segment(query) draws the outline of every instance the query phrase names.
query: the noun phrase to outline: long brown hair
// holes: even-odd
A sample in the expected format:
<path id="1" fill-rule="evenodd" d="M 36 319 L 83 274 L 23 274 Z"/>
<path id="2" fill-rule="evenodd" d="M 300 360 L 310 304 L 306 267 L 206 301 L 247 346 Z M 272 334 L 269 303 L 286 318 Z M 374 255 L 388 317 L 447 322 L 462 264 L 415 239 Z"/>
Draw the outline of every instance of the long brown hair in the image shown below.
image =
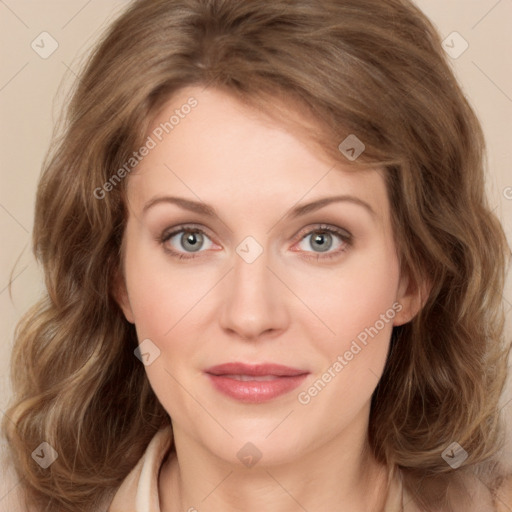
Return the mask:
<path id="1" fill-rule="evenodd" d="M 371 402 L 369 440 L 376 459 L 401 468 L 406 487 L 423 510 L 452 509 L 447 497 L 463 468 L 454 471 L 440 455 L 455 440 L 470 454 L 464 468 L 472 469 L 496 461 L 502 439 L 498 401 L 505 382 L 509 344 L 504 338 L 503 286 L 509 249 L 501 225 L 491 211 L 484 193 L 484 140 L 480 124 L 455 79 L 436 30 L 420 10 L 407 0 L 137 0 L 112 24 L 88 60 L 69 104 L 63 131 L 47 155 L 37 193 L 33 239 L 34 253 L 43 268 L 47 293 L 18 323 L 12 357 L 13 398 L 2 426 L 29 502 L 47 510 L 86 511 L 112 494 L 140 458 L 153 435 L 171 420 L 151 389 L 142 364 L 132 353 L 138 344 L 134 327 L 126 321 L 112 293 L 120 275 L 120 247 L 126 219 L 125 196 L 126 177 L 105 193 L 98 192 L 142 145 L 151 117 L 183 86 L 198 85 L 221 88 L 278 118 L 277 99 L 295 103 L 323 129 L 308 133 L 328 156 L 348 164 L 338 145 L 351 133 L 364 142 L 365 151 L 352 165 L 380 164 L 385 168 L 395 239 L 403 271 L 418 285 L 427 280 L 432 286 L 423 308 L 412 321 L 393 330 L 387 365 Z M 44 440 L 54 448 L 59 456 L 47 470 L 36 465 L 30 454 Z"/>

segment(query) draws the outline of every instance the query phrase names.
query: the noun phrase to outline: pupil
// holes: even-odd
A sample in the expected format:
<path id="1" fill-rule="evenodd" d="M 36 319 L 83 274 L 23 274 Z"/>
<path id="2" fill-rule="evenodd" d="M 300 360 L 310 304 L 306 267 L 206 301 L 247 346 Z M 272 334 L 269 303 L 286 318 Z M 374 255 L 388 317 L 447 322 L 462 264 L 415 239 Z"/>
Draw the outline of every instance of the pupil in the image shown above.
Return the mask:
<path id="1" fill-rule="evenodd" d="M 191 244 L 191 245 L 190 249 L 193 251 L 197 251 L 200 246 L 200 244 L 197 239 L 197 238 L 199 234 L 197 233 L 189 233 L 188 235 L 187 233 L 185 240 L 186 240 L 186 244 Z"/>
<path id="2" fill-rule="evenodd" d="M 315 238 L 314 239 L 315 244 L 321 243 L 320 244 L 319 248 L 322 252 L 329 249 L 331 245 L 332 244 L 325 241 L 326 233 L 322 233 L 324 234 L 317 234 Z"/>

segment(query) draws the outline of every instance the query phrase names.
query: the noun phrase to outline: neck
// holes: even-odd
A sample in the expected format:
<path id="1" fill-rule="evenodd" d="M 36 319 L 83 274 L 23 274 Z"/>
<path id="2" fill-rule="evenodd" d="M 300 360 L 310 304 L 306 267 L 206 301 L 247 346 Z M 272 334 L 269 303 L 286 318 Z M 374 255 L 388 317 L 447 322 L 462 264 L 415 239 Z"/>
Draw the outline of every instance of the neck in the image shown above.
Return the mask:
<path id="1" fill-rule="evenodd" d="M 227 512 L 243 510 L 247 512 L 296 512 L 303 509 L 310 512 L 328 510 L 339 512 L 353 512 L 382 511 L 386 500 L 389 470 L 374 459 L 370 452 L 365 430 L 363 435 L 347 431 L 334 438 L 324 442 L 308 452 L 285 463 L 268 465 L 263 464 L 264 458 L 250 468 L 217 457 L 175 427 L 174 432 L 176 452 L 172 451 L 162 467 L 159 479 L 160 499 L 162 512 L 211 512 L 220 510 Z"/>

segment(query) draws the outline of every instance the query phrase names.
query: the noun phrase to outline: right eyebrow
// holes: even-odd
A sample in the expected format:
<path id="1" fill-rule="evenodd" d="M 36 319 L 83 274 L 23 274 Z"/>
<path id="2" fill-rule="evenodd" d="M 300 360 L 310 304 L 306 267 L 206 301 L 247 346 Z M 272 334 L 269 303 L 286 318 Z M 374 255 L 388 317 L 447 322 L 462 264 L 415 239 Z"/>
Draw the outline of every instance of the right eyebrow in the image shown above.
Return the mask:
<path id="1" fill-rule="evenodd" d="M 142 213 L 145 214 L 149 209 L 158 204 L 166 203 L 175 204 L 180 207 L 196 213 L 211 217 L 219 217 L 214 208 L 204 203 L 174 196 L 155 196 L 146 203 L 143 208 Z"/>

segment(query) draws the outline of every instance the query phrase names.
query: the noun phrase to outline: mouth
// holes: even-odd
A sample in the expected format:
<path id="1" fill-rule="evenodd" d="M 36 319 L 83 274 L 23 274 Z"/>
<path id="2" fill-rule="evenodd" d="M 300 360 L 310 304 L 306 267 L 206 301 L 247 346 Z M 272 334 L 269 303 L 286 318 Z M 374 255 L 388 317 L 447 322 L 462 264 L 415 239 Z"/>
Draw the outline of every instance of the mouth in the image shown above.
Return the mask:
<path id="1" fill-rule="evenodd" d="M 272 400 L 291 391 L 300 385 L 309 373 L 310 371 L 276 364 L 257 364 L 253 365 L 242 363 L 234 362 L 215 366 L 208 368 L 205 372 L 213 386 L 217 391 L 235 400 L 247 403 L 260 403 Z"/>

